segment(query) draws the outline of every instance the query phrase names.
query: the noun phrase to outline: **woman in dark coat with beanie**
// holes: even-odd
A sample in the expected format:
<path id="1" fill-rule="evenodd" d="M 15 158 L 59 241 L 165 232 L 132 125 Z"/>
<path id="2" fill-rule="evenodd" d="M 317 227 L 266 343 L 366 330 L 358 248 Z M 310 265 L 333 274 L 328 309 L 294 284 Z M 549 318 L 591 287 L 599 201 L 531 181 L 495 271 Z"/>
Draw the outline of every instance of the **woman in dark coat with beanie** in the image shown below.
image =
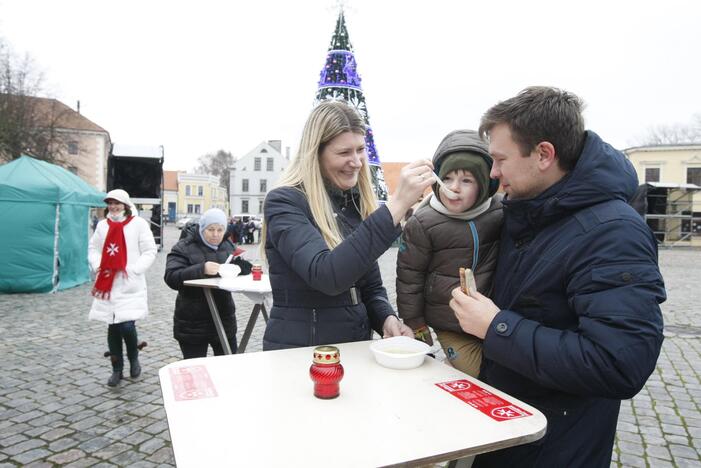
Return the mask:
<path id="1" fill-rule="evenodd" d="M 174 315 L 174 337 L 179 343 L 184 359 L 206 357 L 209 345 L 213 348 L 214 355 L 223 355 L 223 350 L 202 288 L 184 286 L 183 281 L 218 276 L 219 268 L 236 249 L 233 243 L 224 237 L 226 230 L 226 217 L 223 211 L 214 208 L 205 212 L 198 224 L 189 224 L 180 241 L 175 245 L 167 256 L 166 269 L 164 278 L 169 287 L 178 290 Z M 237 350 L 235 307 L 231 292 L 215 289 L 212 293 L 224 327 L 232 352 Z M 231 262 L 241 267 L 241 274 L 250 274 L 251 264 L 239 256 Z"/>

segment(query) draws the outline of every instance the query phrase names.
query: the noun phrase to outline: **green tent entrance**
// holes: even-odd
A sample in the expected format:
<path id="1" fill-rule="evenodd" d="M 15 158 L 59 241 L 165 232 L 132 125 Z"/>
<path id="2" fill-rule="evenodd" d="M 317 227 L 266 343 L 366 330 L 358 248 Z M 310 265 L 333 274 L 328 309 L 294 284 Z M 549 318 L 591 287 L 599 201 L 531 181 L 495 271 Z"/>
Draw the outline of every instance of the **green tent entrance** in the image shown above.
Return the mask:
<path id="1" fill-rule="evenodd" d="M 0 167 L 0 260 L 0 293 L 41 292 L 51 292 L 76 286 L 91 280 L 87 258 L 88 243 L 89 211 L 91 207 L 104 206 L 104 194 L 64 168 L 26 156 L 21 157 Z"/>

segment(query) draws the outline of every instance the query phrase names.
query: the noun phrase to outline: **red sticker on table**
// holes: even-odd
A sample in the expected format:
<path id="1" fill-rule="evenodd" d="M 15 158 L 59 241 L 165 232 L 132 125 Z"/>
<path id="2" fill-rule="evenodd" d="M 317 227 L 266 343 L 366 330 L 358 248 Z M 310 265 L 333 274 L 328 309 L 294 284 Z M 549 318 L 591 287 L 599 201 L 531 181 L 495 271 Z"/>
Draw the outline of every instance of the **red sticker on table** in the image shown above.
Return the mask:
<path id="1" fill-rule="evenodd" d="M 191 400 L 216 397 L 218 396 L 207 370 L 204 365 L 198 365 L 194 366 L 174 368 L 169 369 L 175 399 L 176 401 Z"/>
<path id="2" fill-rule="evenodd" d="M 512 404 L 487 390 L 467 380 L 463 379 L 448 382 L 436 383 L 435 385 L 444 390 L 497 421 L 502 421 L 515 419 L 532 415 L 531 413 L 517 406 Z"/>

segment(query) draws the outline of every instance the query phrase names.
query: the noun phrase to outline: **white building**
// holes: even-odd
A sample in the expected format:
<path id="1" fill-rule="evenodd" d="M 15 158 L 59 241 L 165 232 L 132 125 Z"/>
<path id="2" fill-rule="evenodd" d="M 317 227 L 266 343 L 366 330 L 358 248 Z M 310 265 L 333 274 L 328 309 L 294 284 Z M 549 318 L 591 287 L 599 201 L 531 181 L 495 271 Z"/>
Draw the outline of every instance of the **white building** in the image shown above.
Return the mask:
<path id="1" fill-rule="evenodd" d="M 245 155 L 235 161 L 233 169 L 230 175 L 230 207 L 232 216 L 247 215 L 261 216 L 263 209 L 263 202 L 268 190 L 274 186 L 289 162 L 289 155 L 283 156 L 281 149 L 281 140 L 270 140 L 262 142 Z"/>

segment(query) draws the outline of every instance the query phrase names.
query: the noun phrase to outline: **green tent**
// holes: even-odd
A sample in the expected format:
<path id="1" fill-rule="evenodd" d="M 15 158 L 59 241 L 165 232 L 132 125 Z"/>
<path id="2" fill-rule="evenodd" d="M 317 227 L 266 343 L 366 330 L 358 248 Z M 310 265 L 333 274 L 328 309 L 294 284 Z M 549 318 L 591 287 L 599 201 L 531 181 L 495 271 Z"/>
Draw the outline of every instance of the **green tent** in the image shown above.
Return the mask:
<path id="1" fill-rule="evenodd" d="M 87 258 L 89 217 L 90 207 L 105 206 L 103 200 L 105 195 L 75 175 L 61 167 L 26 156 L 0 166 L 0 277 L 0 293 L 35 292 L 50 292 L 76 286 L 91 280 Z"/>

